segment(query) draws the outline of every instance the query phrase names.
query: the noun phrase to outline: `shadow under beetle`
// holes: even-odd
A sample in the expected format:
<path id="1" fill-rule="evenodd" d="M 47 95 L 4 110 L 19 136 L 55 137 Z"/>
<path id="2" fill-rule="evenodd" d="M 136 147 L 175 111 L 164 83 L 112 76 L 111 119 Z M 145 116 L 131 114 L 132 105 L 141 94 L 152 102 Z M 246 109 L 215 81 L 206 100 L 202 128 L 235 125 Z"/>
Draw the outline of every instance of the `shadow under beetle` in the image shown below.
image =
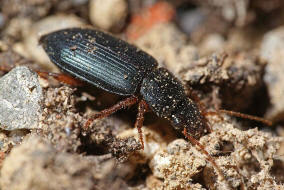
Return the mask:
<path id="1" fill-rule="evenodd" d="M 138 103 L 138 112 L 135 127 L 137 127 L 142 148 L 144 147 L 141 128 L 143 124 L 144 117 L 144 113 L 151 109 L 158 116 L 169 120 L 174 128 L 188 138 L 192 144 L 197 145 L 203 153 L 207 156 L 207 160 L 212 164 L 221 178 L 225 179 L 223 174 L 215 161 L 198 141 L 198 139 L 210 131 L 207 121 L 196 103 L 187 96 L 181 82 L 166 69 L 157 67 L 157 61 L 151 56 L 134 46 L 122 40 L 100 31 L 88 29 L 72 28 L 50 33 L 41 37 L 40 42 L 52 62 L 65 72 L 75 77 L 91 84 L 108 92 L 127 97 L 126 99 L 119 102 L 115 105 L 98 113 L 93 116 L 86 122 L 85 127 L 89 127 L 93 120 L 105 117 L 115 112 L 120 109 L 125 108 Z M 60 74 L 56 76 L 65 82 L 72 83 L 69 79 Z"/>

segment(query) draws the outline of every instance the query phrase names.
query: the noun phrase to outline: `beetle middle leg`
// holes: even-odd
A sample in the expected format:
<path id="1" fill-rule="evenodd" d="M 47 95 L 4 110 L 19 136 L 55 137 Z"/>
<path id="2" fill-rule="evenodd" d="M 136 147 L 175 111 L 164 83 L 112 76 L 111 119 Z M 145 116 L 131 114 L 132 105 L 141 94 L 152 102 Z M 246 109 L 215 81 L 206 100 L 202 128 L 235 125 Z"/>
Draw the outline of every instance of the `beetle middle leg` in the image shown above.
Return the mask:
<path id="1" fill-rule="evenodd" d="M 102 111 L 96 114 L 95 114 L 88 119 L 84 126 L 85 129 L 89 127 L 94 120 L 106 117 L 119 110 L 133 105 L 137 103 L 138 102 L 138 98 L 134 96 L 131 96 L 119 102 L 113 106 Z"/>

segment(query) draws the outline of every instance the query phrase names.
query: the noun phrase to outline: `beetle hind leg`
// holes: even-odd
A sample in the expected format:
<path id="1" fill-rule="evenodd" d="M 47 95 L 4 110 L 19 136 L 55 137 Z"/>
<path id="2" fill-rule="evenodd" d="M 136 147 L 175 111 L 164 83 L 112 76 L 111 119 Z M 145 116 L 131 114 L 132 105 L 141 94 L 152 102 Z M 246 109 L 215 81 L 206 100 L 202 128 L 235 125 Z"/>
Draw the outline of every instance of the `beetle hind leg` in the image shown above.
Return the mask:
<path id="1" fill-rule="evenodd" d="M 0 65 L 0 71 L 4 72 L 5 73 L 10 72 L 8 71 L 12 70 L 13 67 L 6 66 L 4 65 Z"/>
<path id="2" fill-rule="evenodd" d="M 42 71 L 36 70 L 33 72 L 35 72 L 42 78 L 46 79 L 50 77 L 51 77 L 58 81 L 68 85 L 75 86 L 81 86 L 85 83 L 81 81 L 80 80 L 73 77 L 67 74 L 63 73 L 55 73 Z M 7 73 L 15 67 L 12 67 L 0 65 L 0 71 Z"/>
<path id="3" fill-rule="evenodd" d="M 119 102 L 111 107 L 104 110 L 96 114 L 95 114 L 88 119 L 84 126 L 85 130 L 86 129 L 91 125 L 94 120 L 99 119 L 106 117 L 119 110 L 124 108 L 129 107 L 137 103 L 138 102 L 138 98 L 134 96 L 130 97 L 129 97 Z"/>
<path id="4" fill-rule="evenodd" d="M 68 85 L 75 86 L 81 86 L 85 83 L 84 82 L 69 75 L 64 73 L 55 73 L 40 71 L 35 71 L 39 76 L 45 79 L 48 79 L 46 78 L 51 77 L 58 81 Z"/>

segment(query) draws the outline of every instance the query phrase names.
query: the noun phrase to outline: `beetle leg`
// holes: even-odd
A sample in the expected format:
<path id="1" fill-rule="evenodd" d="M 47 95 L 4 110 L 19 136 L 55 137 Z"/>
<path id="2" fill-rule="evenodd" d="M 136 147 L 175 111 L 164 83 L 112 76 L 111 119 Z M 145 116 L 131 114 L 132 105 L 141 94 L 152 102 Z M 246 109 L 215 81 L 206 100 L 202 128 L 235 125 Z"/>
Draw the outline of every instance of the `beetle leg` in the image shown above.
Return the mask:
<path id="1" fill-rule="evenodd" d="M 201 144 L 200 144 L 198 140 L 197 140 L 189 134 L 187 132 L 185 127 L 183 133 L 186 138 L 194 145 L 199 147 L 202 153 L 206 155 L 207 162 L 208 160 L 213 166 L 216 170 L 218 174 L 221 179 L 219 180 L 224 181 L 225 179 L 225 177 L 219 166 L 217 165 L 214 158 L 210 156 L 210 154 L 206 151 L 204 146 Z M 227 184 L 229 188 L 230 189 L 231 189 L 229 184 Z"/>
<path id="2" fill-rule="evenodd" d="M 10 71 L 12 68 L 13 67 L 11 67 L 0 65 L 0 71 L 2 71 L 6 73 Z"/>
<path id="3" fill-rule="evenodd" d="M 142 130 L 143 123 L 144 119 L 144 115 L 149 109 L 149 107 L 145 100 L 141 100 L 139 103 L 138 107 L 138 111 L 137 118 L 135 124 L 135 128 L 137 128 L 139 136 L 139 139 L 141 144 L 141 148 L 143 151 L 144 147 L 144 144 Z"/>
<path id="4" fill-rule="evenodd" d="M 85 129 L 88 128 L 95 119 L 98 119 L 106 117 L 119 110 L 133 105 L 137 103 L 138 102 L 138 98 L 134 96 L 130 97 L 129 97 L 119 102 L 113 106 L 102 111 L 96 114 L 95 114 L 88 119 L 84 126 Z"/>
<path id="5" fill-rule="evenodd" d="M 63 73 L 54 73 L 39 71 L 34 71 L 41 77 L 47 79 L 48 77 L 52 77 L 60 82 L 73 86 L 82 86 L 84 83 L 81 81 L 67 74 Z"/>
<path id="6" fill-rule="evenodd" d="M 62 73 L 55 73 L 40 71 L 35 71 L 39 76 L 45 79 L 49 78 L 47 77 L 52 77 L 60 82 L 73 86 L 82 86 L 84 83 L 81 81 L 69 75 Z M 6 73 L 13 69 L 13 67 L 4 66 L 0 65 L 0 71 L 2 71 Z"/>

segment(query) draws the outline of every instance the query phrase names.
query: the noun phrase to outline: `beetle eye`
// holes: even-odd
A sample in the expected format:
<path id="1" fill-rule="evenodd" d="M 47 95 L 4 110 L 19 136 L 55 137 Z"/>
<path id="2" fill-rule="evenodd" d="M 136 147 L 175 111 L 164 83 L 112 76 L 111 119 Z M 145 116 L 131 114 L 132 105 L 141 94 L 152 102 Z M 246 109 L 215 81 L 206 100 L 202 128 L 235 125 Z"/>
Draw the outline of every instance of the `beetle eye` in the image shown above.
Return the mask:
<path id="1" fill-rule="evenodd" d="M 176 124 L 180 122 L 178 121 L 180 121 L 178 117 L 175 116 L 177 115 L 172 115 L 172 116 L 171 120 L 173 124 Z"/>
<path id="2" fill-rule="evenodd" d="M 178 130 L 181 124 L 182 123 L 181 118 L 176 115 L 171 115 L 171 122 L 173 127 Z"/>

